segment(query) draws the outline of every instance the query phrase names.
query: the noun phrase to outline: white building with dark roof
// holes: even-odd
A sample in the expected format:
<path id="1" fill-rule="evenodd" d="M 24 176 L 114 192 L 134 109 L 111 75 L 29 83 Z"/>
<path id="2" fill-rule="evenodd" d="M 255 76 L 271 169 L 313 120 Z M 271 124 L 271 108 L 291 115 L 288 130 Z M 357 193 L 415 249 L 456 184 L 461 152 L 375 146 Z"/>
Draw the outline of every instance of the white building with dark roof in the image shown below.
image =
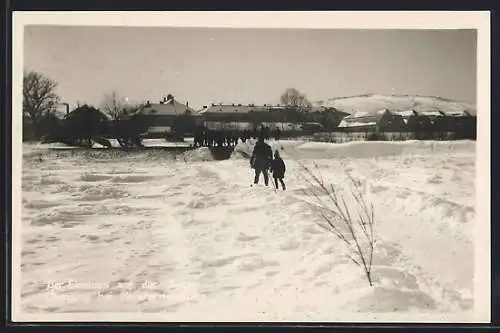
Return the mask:
<path id="1" fill-rule="evenodd" d="M 244 129 L 252 129 L 253 127 L 262 125 L 271 128 L 279 128 L 284 130 L 301 129 L 300 123 L 330 123 L 334 127 L 348 114 L 337 110 L 333 108 L 328 108 L 321 106 L 298 108 L 291 106 L 269 104 L 259 105 L 230 103 L 232 104 L 213 103 L 204 107 L 198 112 L 205 118 L 205 123 L 208 127 L 219 128 L 226 126 Z"/>
<path id="2" fill-rule="evenodd" d="M 154 137 L 167 135 L 165 134 L 170 133 L 178 126 L 189 126 L 191 122 L 195 122 L 200 118 L 196 111 L 188 106 L 188 103 L 184 104 L 179 102 L 174 98 L 166 99 L 166 98 L 158 103 L 148 103 L 136 112 L 149 118 L 149 123 L 152 124 L 145 134 Z"/>
<path id="3" fill-rule="evenodd" d="M 365 112 L 367 111 L 356 112 L 342 119 L 338 127 L 346 131 L 362 131 L 366 132 L 381 131 L 400 131 L 404 126 L 403 116 L 396 114 L 385 108 L 374 112 Z"/>

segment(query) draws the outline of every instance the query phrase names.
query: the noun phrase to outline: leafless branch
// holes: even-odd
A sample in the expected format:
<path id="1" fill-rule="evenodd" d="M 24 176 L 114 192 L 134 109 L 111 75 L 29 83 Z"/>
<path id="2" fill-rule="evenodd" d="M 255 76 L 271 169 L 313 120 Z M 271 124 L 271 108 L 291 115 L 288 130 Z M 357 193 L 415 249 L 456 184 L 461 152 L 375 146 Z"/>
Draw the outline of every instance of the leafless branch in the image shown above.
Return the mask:
<path id="1" fill-rule="evenodd" d="M 321 218 L 326 224 L 317 223 L 317 224 L 334 235 L 347 246 L 351 252 L 346 256 L 363 270 L 371 287 L 373 283 L 371 274 L 372 270 L 373 256 L 375 240 L 374 235 L 375 216 L 374 211 L 374 207 L 372 203 L 368 204 L 359 184 L 349 173 L 345 172 L 349 187 L 348 191 L 341 191 L 332 184 L 328 187 L 321 174 L 319 166 L 313 162 L 314 170 L 306 166 L 300 161 L 296 160 L 303 171 L 302 177 L 311 189 L 310 191 L 304 190 L 305 196 L 313 199 L 315 203 L 304 200 Z M 340 228 L 347 229 L 343 232 Z M 351 197 L 351 202 L 347 199 Z M 324 198 L 328 198 L 326 202 Z M 349 235 L 349 239 L 345 236 Z"/>

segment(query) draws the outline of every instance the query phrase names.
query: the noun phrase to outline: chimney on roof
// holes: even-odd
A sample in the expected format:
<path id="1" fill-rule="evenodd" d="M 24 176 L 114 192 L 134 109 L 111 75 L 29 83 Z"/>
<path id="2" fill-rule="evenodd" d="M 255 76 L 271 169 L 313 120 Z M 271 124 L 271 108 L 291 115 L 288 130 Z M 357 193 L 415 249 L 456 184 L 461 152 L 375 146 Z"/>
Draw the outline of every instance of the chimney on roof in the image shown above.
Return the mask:
<path id="1" fill-rule="evenodd" d="M 186 101 L 186 106 L 188 109 L 189 106 L 188 101 Z"/>
<path id="2" fill-rule="evenodd" d="M 207 107 L 207 105 L 205 105 L 204 104 L 203 109 L 206 109 Z"/>
<path id="3" fill-rule="evenodd" d="M 215 106 L 215 103 L 211 103 L 211 106 Z"/>

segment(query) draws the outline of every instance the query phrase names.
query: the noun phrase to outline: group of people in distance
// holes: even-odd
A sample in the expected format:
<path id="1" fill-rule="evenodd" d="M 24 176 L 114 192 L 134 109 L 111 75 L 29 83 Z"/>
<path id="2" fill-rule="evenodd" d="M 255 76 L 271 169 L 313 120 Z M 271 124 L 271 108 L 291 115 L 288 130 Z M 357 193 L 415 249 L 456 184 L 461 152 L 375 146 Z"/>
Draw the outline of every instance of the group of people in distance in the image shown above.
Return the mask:
<path id="1" fill-rule="evenodd" d="M 240 138 L 243 143 L 252 138 L 258 138 L 251 155 L 250 162 L 250 167 L 255 170 L 254 185 L 259 183 L 260 174 L 263 174 L 265 186 L 269 186 L 269 175 L 268 171 L 270 171 L 274 180 L 275 189 L 278 189 L 280 183 L 282 189 L 286 190 L 284 179 L 286 168 L 285 164 L 278 150 L 273 153 L 271 146 L 265 142 L 265 139 L 269 140 L 270 136 L 270 131 L 268 127 L 263 127 L 258 131 L 255 129 L 251 131 L 246 130 L 240 133 L 233 131 L 216 131 L 205 129 L 196 133 L 195 132 L 194 147 L 207 146 L 235 146 Z M 275 132 L 275 139 L 279 140 L 280 136 L 280 132 L 278 128 Z"/>
<path id="2" fill-rule="evenodd" d="M 194 147 L 212 147 L 217 146 L 221 147 L 226 146 L 235 146 L 239 140 L 244 143 L 251 138 L 256 139 L 262 135 L 266 139 L 270 139 L 272 133 L 275 139 L 279 140 L 282 132 L 277 128 L 271 133 L 270 127 L 263 127 L 258 130 L 255 128 L 252 130 L 223 130 L 211 130 L 207 128 L 201 128 L 194 133 Z"/>
<path id="3" fill-rule="evenodd" d="M 280 155 L 278 150 L 275 150 L 273 159 L 273 154 L 271 146 L 264 141 L 264 136 L 260 136 L 254 147 L 250 161 L 250 167 L 255 170 L 254 184 L 258 184 L 261 172 L 264 177 L 264 182 L 267 187 L 269 184 L 269 179 L 268 170 L 270 170 L 274 180 L 275 188 L 278 189 L 278 180 L 281 185 L 282 189 L 286 191 L 286 186 L 283 179 L 285 174 L 286 168 L 285 164 Z"/>

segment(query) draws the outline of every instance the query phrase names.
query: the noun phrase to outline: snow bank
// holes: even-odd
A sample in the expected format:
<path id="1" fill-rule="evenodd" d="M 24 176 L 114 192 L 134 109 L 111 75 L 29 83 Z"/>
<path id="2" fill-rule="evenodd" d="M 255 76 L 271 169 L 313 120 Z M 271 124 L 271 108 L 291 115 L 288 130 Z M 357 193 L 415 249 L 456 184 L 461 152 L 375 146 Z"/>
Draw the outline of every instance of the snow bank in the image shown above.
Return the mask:
<path id="1" fill-rule="evenodd" d="M 215 160 L 209 148 L 210 147 L 201 147 L 188 151 L 184 153 L 182 158 L 187 162 L 192 162 L 209 161 L 213 161 Z"/>
<path id="2" fill-rule="evenodd" d="M 413 154 L 411 155 L 430 154 L 443 154 L 464 152 L 468 153 L 475 150 L 476 142 L 467 140 L 459 141 L 421 141 L 417 140 L 405 141 L 356 141 L 341 143 L 316 142 L 296 140 L 270 140 L 266 141 L 273 150 L 280 150 L 295 158 L 308 159 L 352 158 L 372 158 Z M 235 148 L 231 159 L 249 158 L 255 145 L 255 140 L 249 140 L 244 143 L 240 142 Z"/>
<path id="3" fill-rule="evenodd" d="M 462 152 L 468 152 L 475 150 L 475 141 L 416 141 L 410 141 L 389 142 L 383 141 L 355 141 L 344 143 L 336 144 L 321 142 L 305 142 L 301 144 L 284 146 L 284 150 L 296 157 L 312 159 L 339 158 L 369 158 L 393 156 L 405 154 L 436 154 Z"/>
<path id="4" fill-rule="evenodd" d="M 300 159 L 328 184 L 336 184 L 338 189 L 348 190 L 347 172 L 360 183 L 369 201 L 373 203 L 375 208 L 379 243 L 396 244 L 397 251 L 404 253 L 404 269 L 405 273 L 418 271 L 419 288 L 433 304 L 447 304 L 452 308 L 463 309 L 472 307 L 472 286 L 474 267 L 472 254 L 474 250 L 473 237 L 476 220 L 475 203 L 475 145 L 471 142 L 414 142 L 392 143 L 376 142 L 356 143 L 345 145 L 335 145 L 342 153 L 342 159 L 318 159 L 316 155 L 308 154 L 309 150 L 327 152 L 326 145 L 305 144 L 294 150 L 295 158 Z M 315 156 L 316 167 L 312 166 L 311 156 Z M 364 143 L 366 148 L 371 146 L 372 150 L 365 150 L 361 148 Z M 301 173 L 301 168 L 297 167 L 296 172 Z M 289 163 L 294 167 L 293 159 Z M 456 298 L 459 302 L 450 301 Z"/>
<path id="5" fill-rule="evenodd" d="M 253 148 L 255 144 L 254 140 L 246 140 L 246 142 L 244 143 L 240 141 L 236 146 L 231 157 L 231 159 L 235 160 L 236 159 L 250 159 L 250 158 L 252 154 Z"/>

